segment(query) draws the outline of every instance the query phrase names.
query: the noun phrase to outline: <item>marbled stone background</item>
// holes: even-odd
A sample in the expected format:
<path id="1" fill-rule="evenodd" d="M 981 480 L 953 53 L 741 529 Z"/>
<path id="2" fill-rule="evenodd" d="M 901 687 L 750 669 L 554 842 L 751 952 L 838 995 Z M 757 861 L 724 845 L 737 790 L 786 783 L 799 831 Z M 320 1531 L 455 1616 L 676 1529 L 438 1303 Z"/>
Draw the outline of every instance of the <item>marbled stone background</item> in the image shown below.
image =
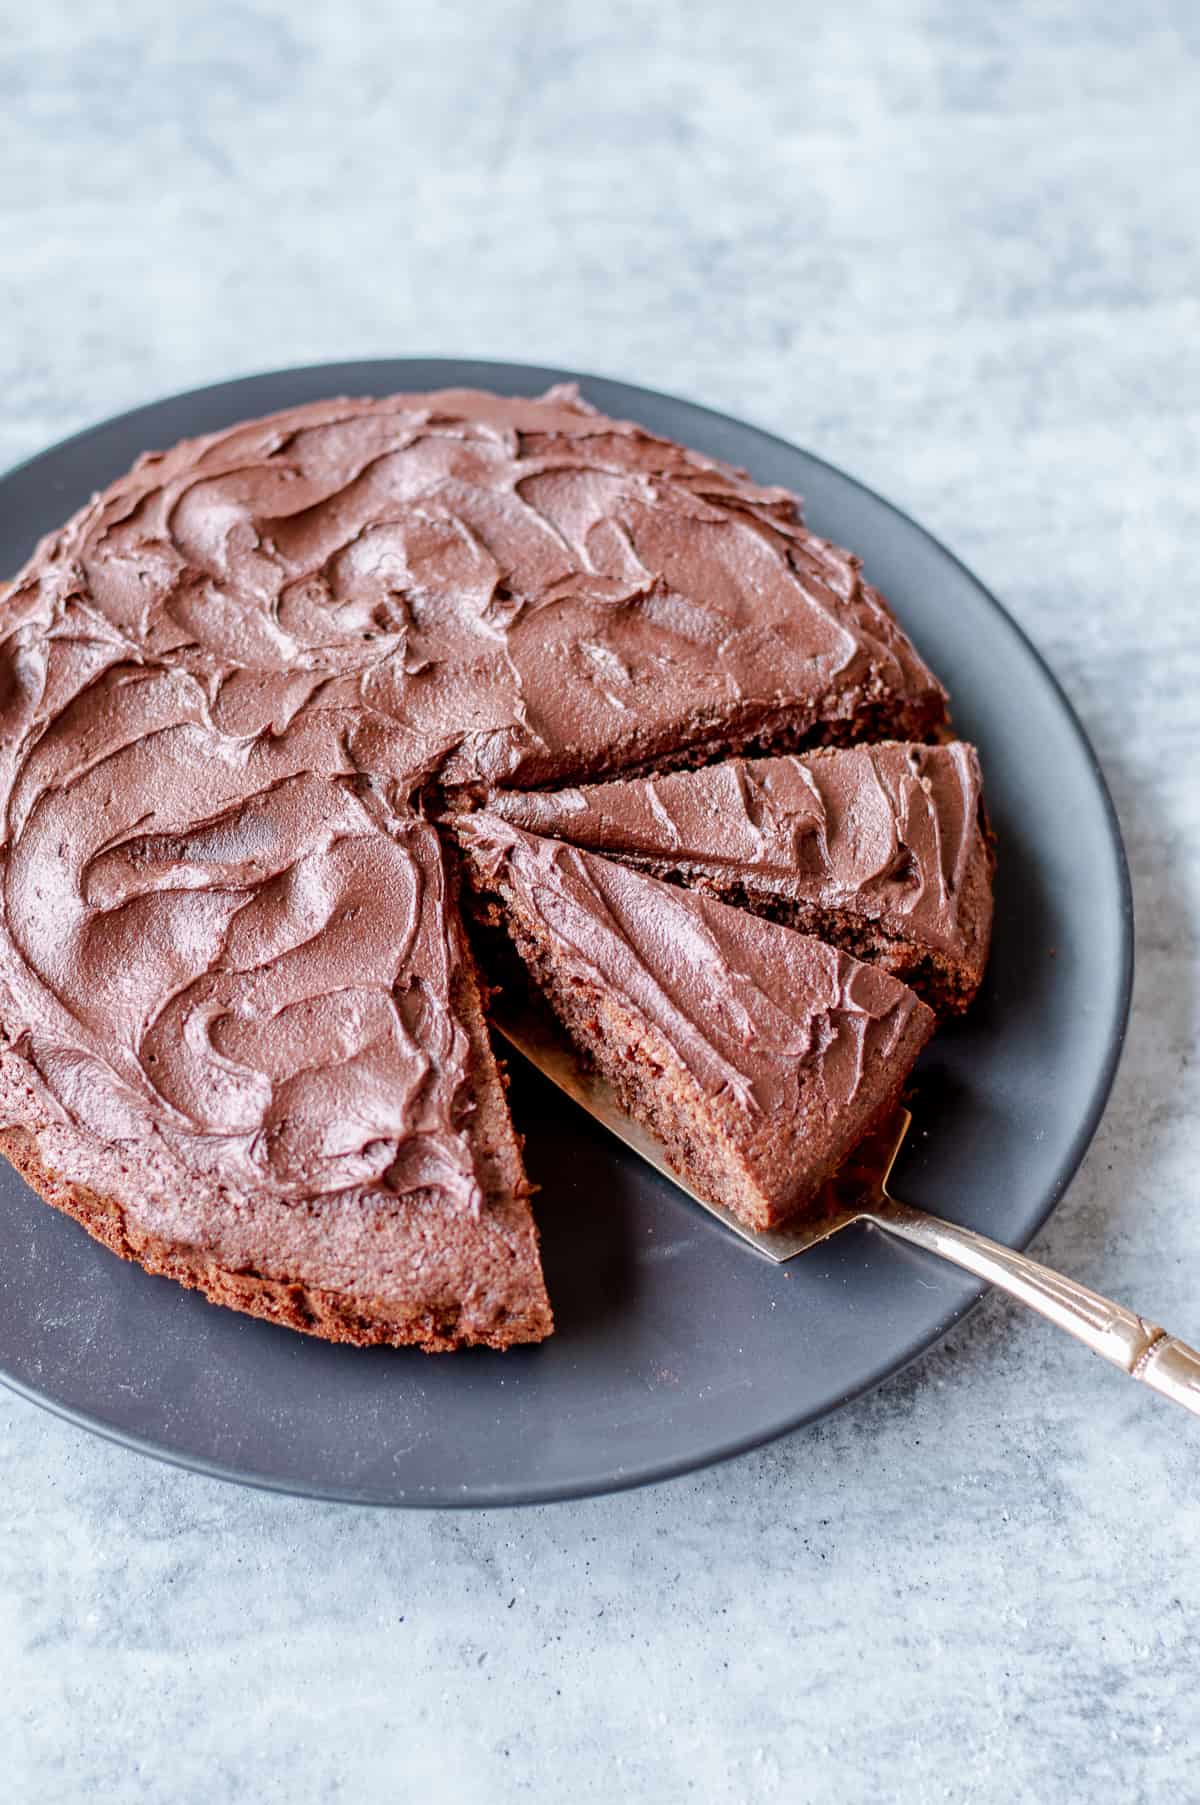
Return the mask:
<path id="1" fill-rule="evenodd" d="M 578 366 L 677 391 L 748 416 L 838 461 L 924 519 L 996 589 L 1054 662 L 1103 756 L 1125 828 L 1137 892 L 1139 965 L 1133 1031 L 1107 1120 L 1078 1181 L 1039 1244 L 1045 1256 L 1200 1341 L 1200 1082 L 1194 1060 L 1200 900 L 1200 299 L 1200 13 L 1193 0 L 861 1 L 843 6 L 689 3 L 213 5 L 3 3 L 0 45 L 0 458 L 11 463 L 112 410 L 229 374 L 330 357 L 455 351 Z M 362 1513 L 241 1492 L 137 1459 L 0 1392 L 0 1786 L 15 1805 L 118 1801 L 649 1799 L 852 1801 L 1186 1800 L 1199 1795 L 1200 1428 L 1017 1311 L 991 1300 L 937 1353 L 826 1425 L 731 1466 L 639 1495 L 533 1512 L 464 1517 Z"/>

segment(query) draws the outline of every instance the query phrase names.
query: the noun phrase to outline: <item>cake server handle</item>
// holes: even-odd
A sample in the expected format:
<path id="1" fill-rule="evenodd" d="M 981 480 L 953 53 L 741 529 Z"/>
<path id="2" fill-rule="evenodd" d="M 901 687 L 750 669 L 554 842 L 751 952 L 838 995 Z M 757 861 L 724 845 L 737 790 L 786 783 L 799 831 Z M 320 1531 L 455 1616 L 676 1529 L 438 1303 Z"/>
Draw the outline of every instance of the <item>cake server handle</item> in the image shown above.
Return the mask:
<path id="1" fill-rule="evenodd" d="M 1022 1302 L 1140 1382 L 1200 1416 L 1200 1353 L 1152 1322 L 1033 1259 L 965 1227 L 958 1226 L 883 1193 L 870 1200 L 862 1211 L 863 1218 L 889 1233 L 953 1263 Z"/>

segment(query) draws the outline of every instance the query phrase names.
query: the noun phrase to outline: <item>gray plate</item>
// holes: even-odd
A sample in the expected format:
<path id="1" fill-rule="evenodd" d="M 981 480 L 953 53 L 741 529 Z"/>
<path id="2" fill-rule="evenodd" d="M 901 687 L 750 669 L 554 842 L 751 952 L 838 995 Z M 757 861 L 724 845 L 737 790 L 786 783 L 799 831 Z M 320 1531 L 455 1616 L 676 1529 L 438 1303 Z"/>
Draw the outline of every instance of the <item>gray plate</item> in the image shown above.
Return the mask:
<path id="1" fill-rule="evenodd" d="M 977 1298 L 979 1288 L 929 1258 L 854 1230 L 781 1269 L 761 1261 L 526 1068 L 515 1072 L 511 1106 L 526 1141 L 559 1333 L 541 1348 L 430 1359 L 415 1352 L 336 1348 L 233 1314 L 114 1258 L 34 1197 L 0 1160 L 0 1373 L 14 1389 L 70 1419 L 145 1452 L 226 1478 L 319 1497 L 410 1506 L 482 1506 L 588 1495 L 664 1478 L 746 1450 L 829 1412 L 902 1366 L 943 1334 Z M 1111 1087 L 1131 988 L 1132 905 L 1120 834 L 1096 759 L 1056 682 L 1013 622 L 967 571 L 920 527 L 839 471 L 761 431 L 685 402 L 609 380 L 580 379 L 589 400 L 802 493 L 812 527 L 855 549 L 952 692 L 958 729 L 980 746 L 1000 853 L 995 944 L 988 981 L 969 1022 L 940 1034 L 921 1063 L 916 1135 L 896 1178 L 898 1194 L 1022 1246 L 1051 1211 L 1082 1159 Z M 271 373 L 140 408 L 52 449 L 0 481 L 0 571 L 14 571 L 40 536 L 149 448 L 312 398 L 467 384 L 532 395 L 567 372 L 495 363 L 403 359 Z"/>

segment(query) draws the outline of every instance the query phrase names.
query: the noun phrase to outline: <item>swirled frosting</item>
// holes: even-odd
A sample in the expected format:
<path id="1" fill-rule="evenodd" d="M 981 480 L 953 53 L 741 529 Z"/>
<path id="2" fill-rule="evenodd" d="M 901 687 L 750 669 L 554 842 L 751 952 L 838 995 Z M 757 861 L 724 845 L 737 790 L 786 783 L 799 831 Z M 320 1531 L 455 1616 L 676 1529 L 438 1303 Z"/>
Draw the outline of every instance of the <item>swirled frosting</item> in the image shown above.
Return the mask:
<path id="1" fill-rule="evenodd" d="M 198 683 L 181 670 L 121 665 L 104 671 L 27 748 L 10 794 L 3 870 L 6 931 L 0 956 L 2 1015 L 11 1043 L 39 1080 L 40 1105 L 52 1120 L 64 1114 L 102 1138 L 161 1139 L 179 1156 L 219 1167 L 235 1186 L 299 1199 L 381 1183 L 402 1191 L 434 1186 L 472 1196 L 476 1180 L 456 1131 L 465 1113 L 466 1042 L 449 1004 L 458 959 L 437 833 L 426 821 L 384 814 L 336 738 L 299 722 L 285 735 L 237 739 L 214 730 Z"/>
<path id="2" fill-rule="evenodd" d="M 980 970 L 986 953 L 990 915 L 989 852 L 980 817 L 981 783 L 977 753 L 963 741 L 936 746 L 888 743 L 748 761 L 736 759 L 692 771 L 543 792 L 491 792 L 487 806 L 514 825 L 633 862 L 656 873 L 739 888 L 752 901 L 790 901 L 881 923 L 891 931 Z"/>
<path id="3" fill-rule="evenodd" d="M 945 696 L 851 556 L 804 530 L 792 496 L 585 406 L 571 389 L 532 402 L 467 392 L 317 403 L 148 456 L 42 546 L 9 602 L 9 621 L 25 623 L 27 644 L 67 634 L 99 659 L 159 659 L 191 672 L 207 694 L 214 727 L 236 737 L 282 730 L 300 714 L 333 715 L 329 730 L 358 734 L 361 763 L 399 785 L 436 771 L 444 782 L 544 783 L 680 754 L 706 741 L 846 731 L 867 712 L 927 732 L 944 718 Z"/>

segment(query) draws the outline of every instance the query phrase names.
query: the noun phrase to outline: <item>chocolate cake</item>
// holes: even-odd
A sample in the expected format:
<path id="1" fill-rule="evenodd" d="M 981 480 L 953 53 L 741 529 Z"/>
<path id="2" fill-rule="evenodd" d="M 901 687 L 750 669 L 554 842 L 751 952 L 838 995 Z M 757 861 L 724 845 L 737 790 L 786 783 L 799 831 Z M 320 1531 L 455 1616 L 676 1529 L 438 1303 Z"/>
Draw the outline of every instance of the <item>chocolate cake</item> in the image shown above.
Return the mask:
<path id="1" fill-rule="evenodd" d="M 698 1194 L 731 1210 L 754 1229 L 769 1228 L 811 1203 L 825 1181 L 897 1096 L 934 1025 L 934 1014 L 902 983 L 840 950 L 701 893 L 667 884 L 595 854 L 523 831 L 482 811 L 461 816 L 455 824 L 479 910 L 488 925 L 503 925 L 534 984 L 578 1049 L 605 1074 L 625 1109 L 658 1136 L 672 1164 Z"/>
<path id="2" fill-rule="evenodd" d="M 806 531 L 792 496 L 590 408 L 562 388 L 532 401 L 462 391 L 317 403 L 150 454 L 41 544 L 0 605 L 0 1123 L 3 1149 L 36 1189 L 114 1249 L 229 1304 L 330 1338 L 446 1347 L 537 1340 L 551 1328 L 519 1153 L 486 1034 L 475 967 L 459 918 L 452 861 L 430 821 L 491 788 L 554 785 L 888 735 L 920 741 L 946 732 L 946 697 L 852 557 Z M 910 1012 L 904 1035 L 872 1027 L 870 1086 L 886 1091 L 924 1017 Z M 811 951 L 861 999 L 902 995 L 891 979 Z"/>
<path id="3" fill-rule="evenodd" d="M 962 1012 L 978 990 L 986 961 L 992 914 L 992 856 L 982 808 L 979 762 L 973 746 L 956 742 L 935 746 L 891 743 L 752 760 L 736 759 L 691 771 L 542 792 L 492 792 L 487 807 L 518 827 L 589 849 L 833 942 L 899 975 L 940 1012 Z"/>

